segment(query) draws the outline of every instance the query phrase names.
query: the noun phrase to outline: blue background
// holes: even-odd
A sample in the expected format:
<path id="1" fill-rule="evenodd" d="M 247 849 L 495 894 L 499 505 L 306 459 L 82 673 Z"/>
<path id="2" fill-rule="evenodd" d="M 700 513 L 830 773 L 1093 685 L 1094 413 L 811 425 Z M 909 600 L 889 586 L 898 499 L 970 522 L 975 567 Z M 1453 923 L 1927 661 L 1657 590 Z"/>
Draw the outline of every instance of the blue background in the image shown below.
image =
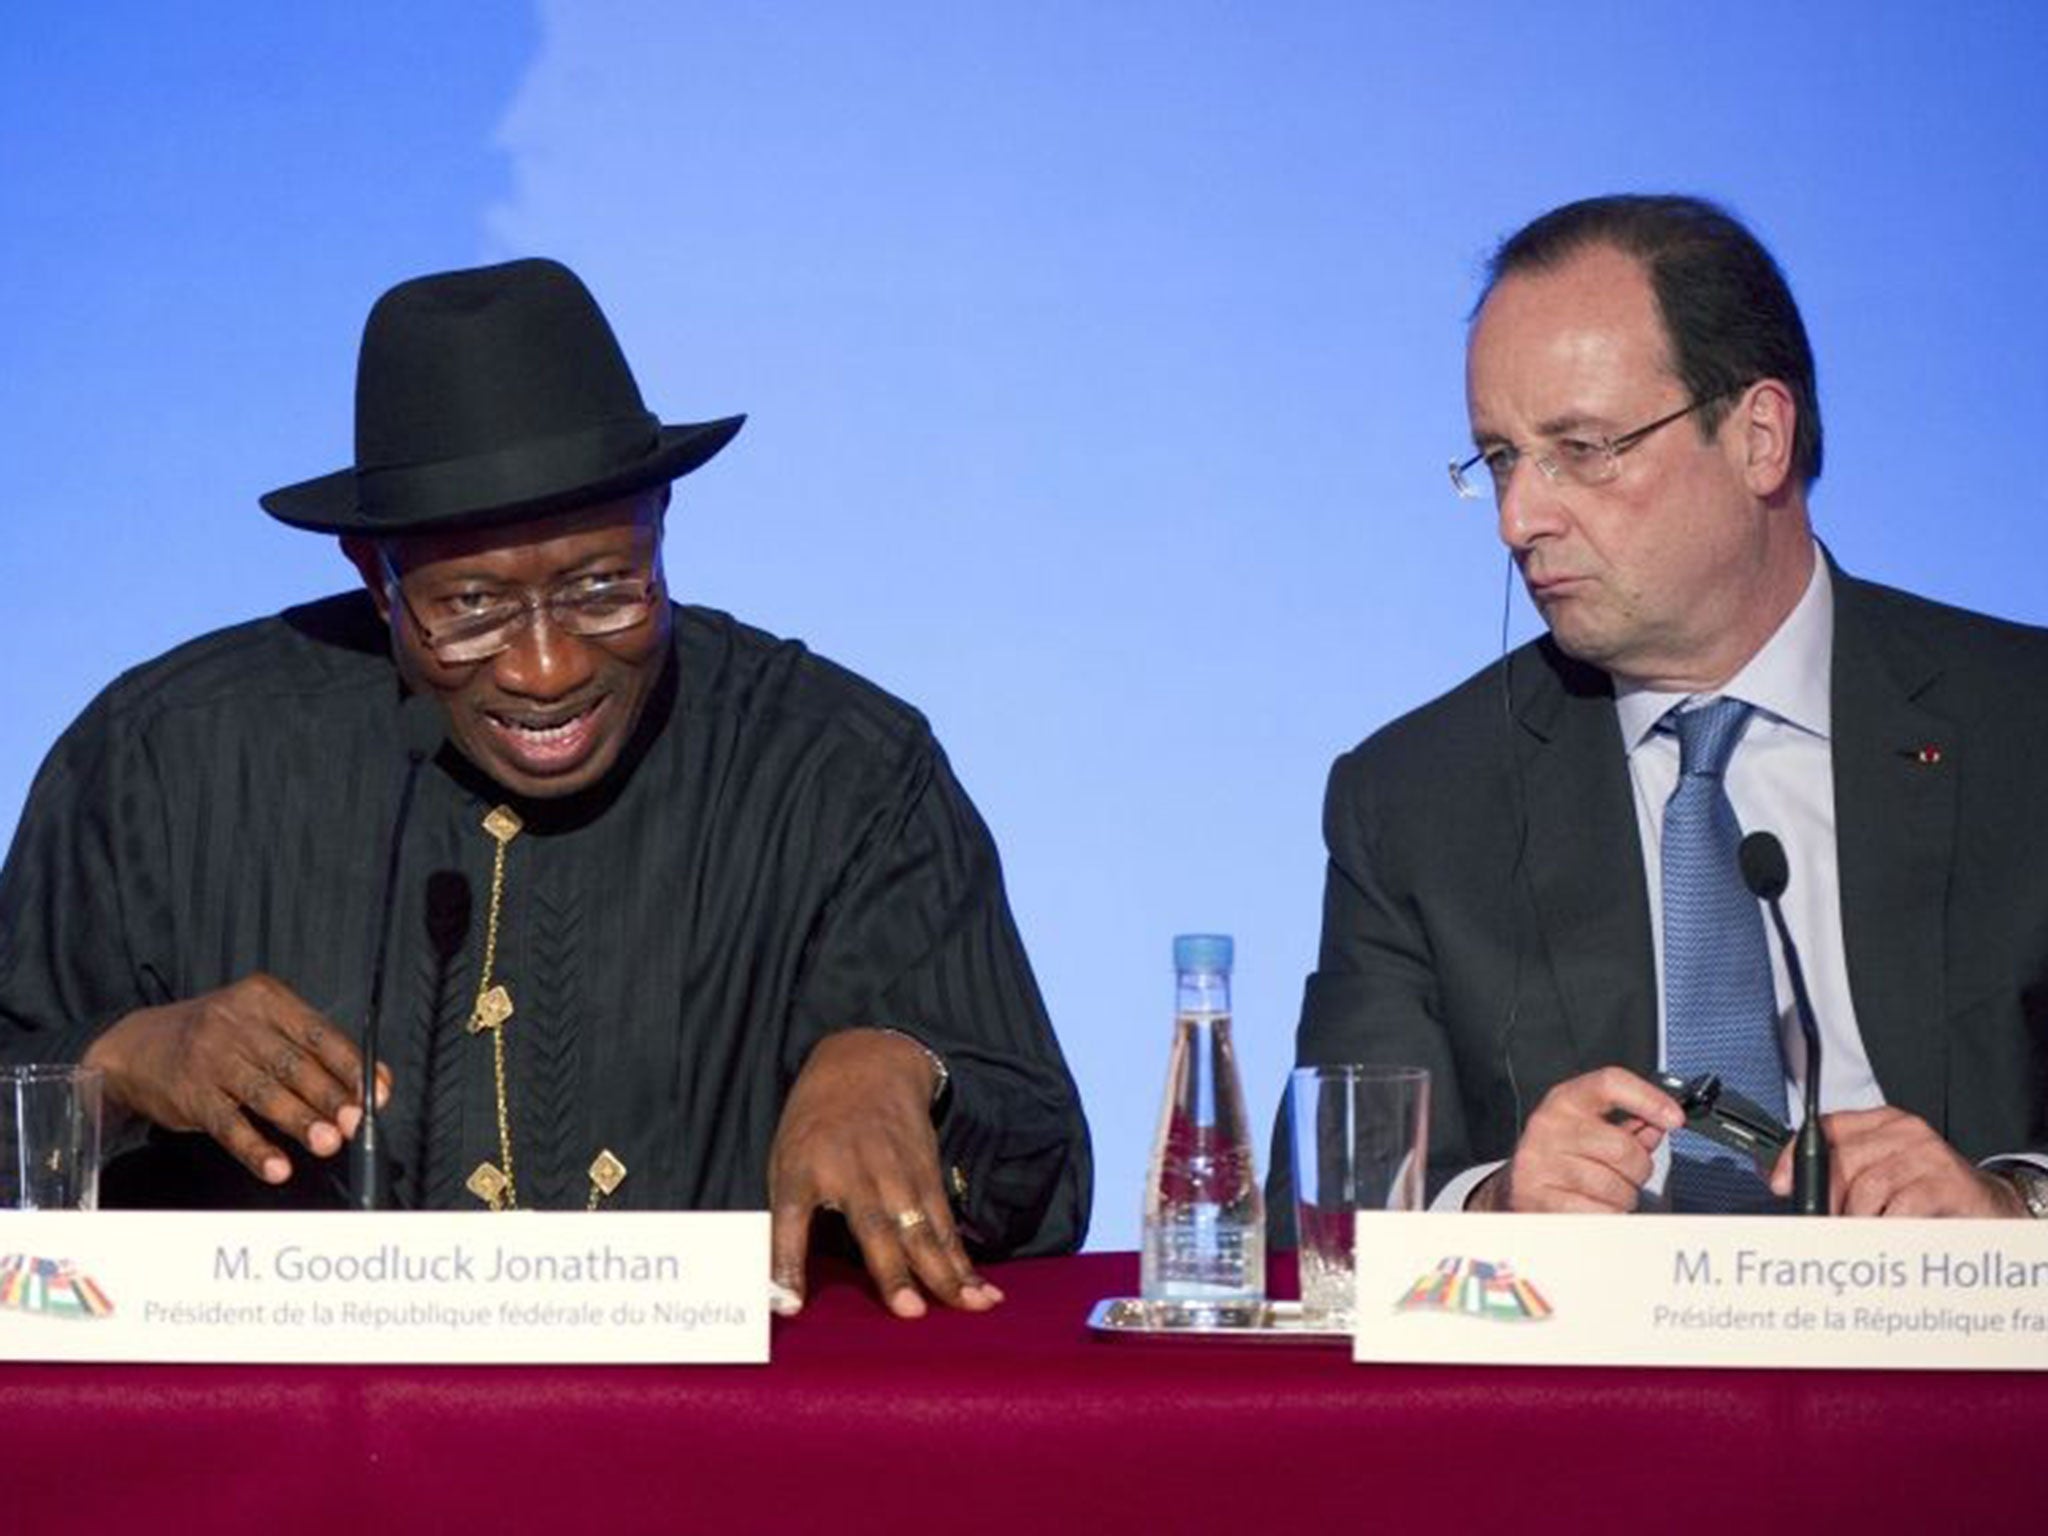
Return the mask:
<path id="1" fill-rule="evenodd" d="M 1317 931 L 1322 778 L 1335 752 L 1483 664 L 1498 648 L 1504 564 L 1488 514 L 1451 498 L 1442 465 L 1465 441 L 1461 338 L 1480 263 L 1496 238 L 1549 205 L 1595 191 L 1684 189 L 1725 199 L 1768 239 L 1795 283 L 1818 351 L 1830 449 L 1816 519 L 1838 557 L 1855 572 L 2010 616 L 2047 620 L 2041 436 L 2048 421 L 2046 8 L 2023 4 L 1808 4 L 1763 11 L 1657 3 L 794 5 L 345 3 L 32 4 L 0 9 L 0 564 L 12 621 L 0 701 L 0 836 L 10 831 L 41 753 L 105 680 L 180 639 L 344 584 L 332 543 L 270 524 L 255 495 L 349 462 L 354 351 L 368 304 L 402 276 L 524 253 L 555 254 L 581 270 L 611 314 L 652 405 L 670 421 L 751 412 L 735 447 L 680 489 L 667 564 L 675 590 L 807 641 L 923 707 L 1000 838 L 1015 907 L 1096 1128 L 1100 1176 L 1093 1247 L 1130 1247 L 1168 1040 L 1170 935 L 1205 928 L 1238 935 L 1238 1038 L 1255 1119 L 1270 1120 Z"/>

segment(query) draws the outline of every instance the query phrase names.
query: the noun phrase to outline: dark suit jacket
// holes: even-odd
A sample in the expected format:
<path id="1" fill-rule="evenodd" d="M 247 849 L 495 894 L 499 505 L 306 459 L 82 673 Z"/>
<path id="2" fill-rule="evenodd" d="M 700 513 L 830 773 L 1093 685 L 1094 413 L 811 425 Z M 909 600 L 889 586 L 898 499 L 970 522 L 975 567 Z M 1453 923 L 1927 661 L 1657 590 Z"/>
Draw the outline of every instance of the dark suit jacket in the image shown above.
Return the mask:
<path id="1" fill-rule="evenodd" d="M 1510 1155 L 1523 1118 L 1556 1082 L 1610 1063 L 1645 1074 L 1656 1065 L 1656 980 L 1642 857 L 1623 743 L 1606 675 L 1566 657 L 1545 637 L 1379 732 L 1335 763 L 1324 809 L 1329 861 L 1319 965 L 1306 986 L 1296 1059 L 1422 1065 L 1432 1072 L 1431 1195 L 1462 1168 Z M 1919 1115 L 1968 1157 L 2048 1146 L 2048 631 L 2001 622 L 1835 574 L 1832 730 L 1842 921 L 1856 1019 L 1886 1101 Z M 1276 1136 L 1272 1212 L 1283 1237 L 1293 1224 L 1283 1136 Z"/>

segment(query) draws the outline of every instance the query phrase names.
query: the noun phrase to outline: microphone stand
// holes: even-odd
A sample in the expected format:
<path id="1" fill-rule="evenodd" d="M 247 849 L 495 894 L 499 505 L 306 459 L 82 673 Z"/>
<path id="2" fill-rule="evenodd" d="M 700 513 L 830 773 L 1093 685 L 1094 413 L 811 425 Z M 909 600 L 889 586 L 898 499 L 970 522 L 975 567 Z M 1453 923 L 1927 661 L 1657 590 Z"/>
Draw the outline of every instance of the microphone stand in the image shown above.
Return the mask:
<path id="1" fill-rule="evenodd" d="M 1794 1200 L 1800 1215 L 1824 1215 L 1828 1213 L 1829 1177 L 1829 1151 L 1820 1124 L 1821 1039 L 1796 947 L 1779 902 L 1789 883 L 1789 865 L 1781 841 L 1769 831 L 1755 831 L 1742 839 L 1738 860 L 1741 877 L 1752 894 L 1767 905 L 1777 931 L 1806 1048 L 1803 1119 L 1794 1144 Z"/>
<path id="2" fill-rule="evenodd" d="M 400 734 L 407 764 L 387 857 L 372 978 L 362 1042 L 361 1118 L 353 1148 L 353 1196 L 355 1207 L 366 1212 L 383 1209 L 386 1204 L 375 1092 L 379 1032 L 390 935 L 394 920 L 401 849 L 421 769 L 438 750 L 446 728 L 439 704 L 420 695 L 411 695 L 400 705 Z"/>
<path id="3" fill-rule="evenodd" d="M 1830 1176 L 1829 1151 L 1820 1124 L 1821 1041 L 1797 951 L 1776 895 L 1767 901 L 1780 941 L 1806 1048 L 1803 1117 L 1795 1139 L 1793 1163 L 1795 1208 L 1800 1215 L 1827 1215 Z"/>

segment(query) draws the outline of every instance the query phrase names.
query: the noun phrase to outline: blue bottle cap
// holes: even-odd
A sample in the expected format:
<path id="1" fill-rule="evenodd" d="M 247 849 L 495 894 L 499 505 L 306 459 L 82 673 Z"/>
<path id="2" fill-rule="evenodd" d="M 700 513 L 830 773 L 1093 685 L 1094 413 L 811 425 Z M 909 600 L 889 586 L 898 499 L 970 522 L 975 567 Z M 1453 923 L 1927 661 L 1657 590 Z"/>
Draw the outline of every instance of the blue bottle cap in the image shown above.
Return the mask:
<path id="1" fill-rule="evenodd" d="M 1174 938 L 1174 961 L 1176 970 L 1182 972 L 1227 973 L 1233 968 L 1234 944 L 1231 936 L 1219 934 L 1185 934 Z"/>

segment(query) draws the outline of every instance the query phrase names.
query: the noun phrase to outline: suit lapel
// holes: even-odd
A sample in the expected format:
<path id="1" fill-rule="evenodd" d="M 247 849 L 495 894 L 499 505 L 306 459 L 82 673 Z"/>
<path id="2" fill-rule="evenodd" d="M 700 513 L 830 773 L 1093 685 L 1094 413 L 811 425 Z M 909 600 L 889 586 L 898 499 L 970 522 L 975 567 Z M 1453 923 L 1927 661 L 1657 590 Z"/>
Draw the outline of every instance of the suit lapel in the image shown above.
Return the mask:
<path id="1" fill-rule="evenodd" d="M 1956 775 L 1968 749 L 1956 726 L 1928 707 L 1940 663 L 1895 625 L 1881 623 L 1860 583 L 1835 573 L 1836 628 L 1831 677 L 1832 749 L 1843 939 L 1858 1029 L 1886 1101 L 1919 1115 L 1946 1135 L 1942 1021 L 1946 1018 L 1945 909 L 1955 830 Z"/>
<path id="2" fill-rule="evenodd" d="M 1609 685 L 1603 674 L 1567 659 L 1546 640 L 1520 652 L 1516 691 L 1520 765 L 1527 797 L 1528 876 L 1539 926 L 1565 1014 L 1574 1061 L 1580 1071 L 1615 1063 L 1646 1073 L 1655 1066 L 1657 1022 L 1652 949 L 1640 843 L 1627 764 Z"/>

